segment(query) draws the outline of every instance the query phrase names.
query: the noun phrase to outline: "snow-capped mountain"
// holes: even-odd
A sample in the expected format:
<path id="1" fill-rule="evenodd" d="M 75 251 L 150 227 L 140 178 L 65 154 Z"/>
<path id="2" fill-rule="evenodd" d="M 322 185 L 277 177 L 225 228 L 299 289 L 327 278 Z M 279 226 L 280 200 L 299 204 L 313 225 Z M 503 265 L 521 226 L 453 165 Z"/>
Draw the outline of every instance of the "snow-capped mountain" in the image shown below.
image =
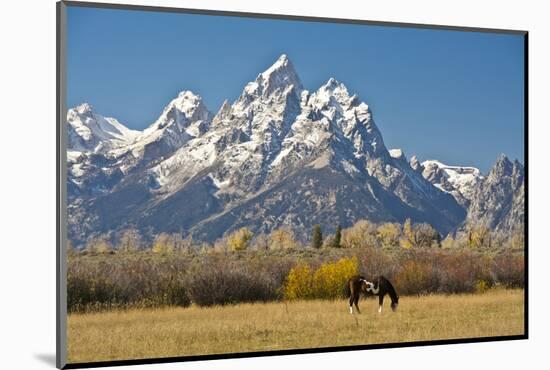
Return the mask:
<path id="1" fill-rule="evenodd" d="M 67 119 L 68 139 L 68 143 L 67 147 L 69 151 L 78 152 L 99 152 L 104 153 L 116 148 L 124 147 L 134 142 L 140 132 L 129 129 L 115 119 L 104 117 L 94 111 L 93 107 L 89 104 L 85 103 L 68 110 Z"/>
<path id="2" fill-rule="evenodd" d="M 474 167 L 454 166 L 450 166 L 436 160 L 423 161 L 420 166 L 416 165 L 411 162 L 411 166 L 415 166 L 421 170 L 423 176 L 435 186 L 441 190 L 450 193 L 456 200 L 460 204 L 467 208 L 474 194 L 477 185 L 483 178 L 479 169 Z"/>
<path id="3" fill-rule="evenodd" d="M 182 91 L 179 95 L 170 102 L 164 109 L 160 117 L 150 126 L 140 133 L 136 140 L 132 145 L 116 150 L 112 154 L 118 157 L 131 153 L 133 158 L 149 160 L 164 158 L 183 146 L 186 142 L 205 133 L 208 129 L 212 118 L 210 113 L 200 97 L 189 91 Z"/>
<path id="4" fill-rule="evenodd" d="M 306 90 L 288 57 L 283 55 L 245 87 L 235 103 L 224 102 L 215 115 L 211 114 L 200 97 L 186 90 L 167 105 L 159 119 L 128 143 L 100 153 L 90 151 L 69 160 L 69 234 L 77 244 L 96 234 L 116 231 L 132 226 L 152 234 L 163 232 L 180 232 L 200 240 L 212 241 L 242 226 L 248 226 L 254 233 L 267 232 L 282 226 L 293 228 L 299 239 L 307 239 L 312 224 L 320 224 L 330 231 L 338 222 L 345 227 L 362 218 L 374 221 L 403 221 L 408 217 L 417 222 L 429 222 L 443 233 L 452 231 L 465 220 L 466 208 L 444 189 L 435 186 L 423 176 L 423 168 L 414 157 L 408 162 L 401 150 L 388 151 L 368 105 L 349 92 L 344 84 L 332 78 L 315 91 Z"/>

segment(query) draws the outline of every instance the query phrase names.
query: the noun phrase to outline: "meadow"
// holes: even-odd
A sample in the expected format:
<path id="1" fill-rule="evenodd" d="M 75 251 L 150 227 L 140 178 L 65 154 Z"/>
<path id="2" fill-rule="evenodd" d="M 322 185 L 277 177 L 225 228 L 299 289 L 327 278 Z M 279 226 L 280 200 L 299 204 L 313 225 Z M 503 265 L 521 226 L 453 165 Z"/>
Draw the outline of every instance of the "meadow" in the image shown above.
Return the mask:
<path id="1" fill-rule="evenodd" d="M 71 363 L 296 349 L 518 335 L 524 334 L 524 314 L 525 259 L 522 248 L 491 244 L 490 248 L 471 245 L 447 247 L 442 245 L 410 246 L 363 245 L 364 238 L 352 238 L 344 231 L 341 244 L 316 247 L 296 246 L 278 234 L 270 241 L 276 247 L 262 248 L 242 243 L 248 235 L 228 238 L 226 247 L 182 248 L 179 239 L 162 239 L 149 248 L 132 248 L 122 245 L 114 250 L 103 245 L 69 252 L 67 281 L 68 305 L 68 358 Z M 359 303 L 363 314 L 350 315 L 343 288 L 350 277 L 359 274 L 369 276 L 382 275 L 391 281 L 400 296 L 399 311 L 392 312 L 387 298 L 384 313 L 378 314 L 378 300 L 372 297 Z"/>
<path id="2" fill-rule="evenodd" d="M 463 294 L 431 294 L 419 296 L 401 296 L 398 312 L 390 311 L 388 299 L 381 315 L 377 313 L 378 299 L 370 298 L 359 302 L 363 314 L 350 316 L 346 300 L 304 300 L 230 304 L 205 307 L 199 306 L 127 309 L 82 313 L 71 313 L 68 317 L 68 358 L 71 363 L 112 360 L 195 355 L 357 345 L 362 344 L 388 343 L 499 336 L 520 335 L 524 333 L 524 289 L 492 288 L 483 293 Z"/>

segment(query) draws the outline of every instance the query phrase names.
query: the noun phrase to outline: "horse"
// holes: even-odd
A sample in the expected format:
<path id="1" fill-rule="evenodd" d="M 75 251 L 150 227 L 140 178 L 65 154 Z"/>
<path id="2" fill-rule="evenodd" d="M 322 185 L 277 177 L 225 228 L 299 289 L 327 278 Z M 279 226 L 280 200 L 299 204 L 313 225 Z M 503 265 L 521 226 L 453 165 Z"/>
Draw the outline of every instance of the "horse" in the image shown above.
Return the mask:
<path id="1" fill-rule="evenodd" d="M 350 314 L 353 314 L 353 305 L 355 305 L 357 312 L 361 314 L 361 312 L 358 306 L 359 297 L 361 292 L 366 296 L 371 295 L 377 295 L 379 299 L 379 307 L 378 312 L 381 313 L 385 295 L 388 294 L 391 299 L 391 307 L 394 312 L 397 310 L 399 298 L 392 284 L 383 276 L 378 276 L 368 279 L 361 275 L 350 278 L 345 286 L 345 291 L 346 297 L 349 297 L 349 304 Z"/>

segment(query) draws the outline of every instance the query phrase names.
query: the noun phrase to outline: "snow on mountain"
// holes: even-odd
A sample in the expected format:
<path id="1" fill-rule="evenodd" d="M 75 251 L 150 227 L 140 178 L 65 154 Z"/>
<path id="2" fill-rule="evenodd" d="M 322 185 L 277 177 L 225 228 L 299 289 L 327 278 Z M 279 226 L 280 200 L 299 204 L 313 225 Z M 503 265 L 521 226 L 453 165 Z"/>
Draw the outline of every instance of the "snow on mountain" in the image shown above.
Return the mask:
<path id="1" fill-rule="evenodd" d="M 391 149 L 388 151 L 391 157 L 397 159 L 405 159 L 404 152 L 401 150 L 403 149 Z"/>
<path id="2" fill-rule="evenodd" d="M 478 168 L 473 167 L 457 166 L 450 166 L 436 160 L 428 160 L 421 163 L 422 175 L 435 186 L 439 189 L 453 195 L 460 204 L 467 207 L 473 196 L 477 185 L 483 178 Z"/>
<path id="3" fill-rule="evenodd" d="M 232 103 L 225 101 L 213 117 L 200 97 L 186 90 L 168 104 L 159 118 L 130 142 L 98 155 L 70 154 L 71 170 L 69 175 L 70 235 L 76 241 L 84 241 L 93 234 L 118 230 L 133 225 L 152 233 L 165 232 L 182 232 L 197 239 L 212 241 L 241 226 L 247 226 L 254 232 L 267 232 L 281 226 L 293 228 L 299 238 L 307 236 L 312 225 L 318 223 L 329 229 L 335 222 L 347 226 L 364 217 L 373 221 L 401 221 L 411 217 L 416 222 L 429 222 L 444 234 L 453 230 L 465 219 L 465 203 L 455 200 L 457 192 L 469 194 L 470 178 L 477 176 L 475 169 L 447 166 L 435 161 L 420 164 L 414 156 L 409 163 L 402 150 L 392 149 L 388 151 L 368 105 L 349 92 L 344 84 L 332 78 L 315 91 L 306 90 L 288 57 L 283 55 L 245 87 L 238 99 Z M 423 177 L 428 168 L 438 175 Z M 451 190 L 432 183 L 453 186 Z"/>
<path id="4" fill-rule="evenodd" d="M 149 142 L 157 139 L 164 134 L 172 135 L 178 139 L 184 140 L 187 136 L 192 137 L 196 137 L 206 132 L 211 119 L 211 115 L 201 98 L 190 91 L 183 91 L 164 108 L 163 112 L 156 122 L 144 130 L 139 140 Z"/>
<path id="5" fill-rule="evenodd" d="M 166 157 L 182 146 L 188 141 L 205 133 L 208 129 L 210 125 L 212 116 L 208 110 L 201 97 L 189 91 L 183 91 L 167 105 L 158 119 L 151 125 L 140 133 L 136 140 L 132 145 L 113 151 L 113 155 L 118 157 L 130 153 L 132 154 L 130 162 L 135 162 L 135 158 L 146 162 Z"/>
<path id="6" fill-rule="evenodd" d="M 232 106 L 226 100 L 212 121 L 212 127 L 201 137 L 183 146 L 169 158 L 159 164 L 151 170 L 151 175 L 159 177 L 158 182 L 161 187 L 158 192 L 171 192 L 179 189 L 198 171 L 204 170 L 217 162 L 217 168 L 212 170 L 211 177 L 215 183 L 231 184 L 231 188 L 224 186 L 226 191 L 235 195 L 242 195 L 259 190 L 268 175 L 270 165 L 281 153 L 283 139 L 287 136 L 300 110 L 300 96 L 302 85 L 289 59 L 283 54 L 277 61 L 264 72 L 259 74 L 256 79 L 245 86 L 241 95 Z"/>
<path id="7" fill-rule="evenodd" d="M 302 85 L 293 65 L 286 54 L 282 54 L 277 60 L 276 62 L 263 72 L 259 74 L 255 81 L 248 83 L 245 87 L 243 93 L 242 98 L 250 97 L 254 98 L 260 96 L 268 98 L 278 91 L 281 92 L 291 87 L 295 87 L 297 94 L 302 89 Z"/>
<path id="8" fill-rule="evenodd" d="M 68 139 L 68 149 L 72 151 L 81 152 L 106 152 L 113 149 L 128 145 L 136 140 L 139 132 L 129 129 L 115 119 L 114 118 L 104 117 L 94 111 L 93 107 L 90 104 L 84 103 L 76 107 L 68 110 L 67 117 Z"/>

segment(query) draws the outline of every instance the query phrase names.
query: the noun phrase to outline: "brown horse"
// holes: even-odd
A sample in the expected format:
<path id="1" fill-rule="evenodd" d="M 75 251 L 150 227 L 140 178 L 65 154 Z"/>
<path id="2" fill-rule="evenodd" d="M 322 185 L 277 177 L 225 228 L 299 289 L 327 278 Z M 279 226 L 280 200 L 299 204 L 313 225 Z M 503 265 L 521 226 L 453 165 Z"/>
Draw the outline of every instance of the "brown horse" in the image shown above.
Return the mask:
<path id="1" fill-rule="evenodd" d="M 371 295 L 377 295 L 379 298 L 379 308 L 378 312 L 381 314 L 384 298 L 387 293 L 390 297 L 392 302 L 391 307 L 394 312 L 397 310 L 399 298 L 392 284 L 384 276 L 378 276 L 368 279 L 363 276 L 355 276 L 348 280 L 345 289 L 346 297 L 349 297 L 349 301 L 350 313 L 353 314 L 353 305 L 355 305 L 357 312 L 361 314 L 358 303 L 361 292 L 366 296 Z"/>

